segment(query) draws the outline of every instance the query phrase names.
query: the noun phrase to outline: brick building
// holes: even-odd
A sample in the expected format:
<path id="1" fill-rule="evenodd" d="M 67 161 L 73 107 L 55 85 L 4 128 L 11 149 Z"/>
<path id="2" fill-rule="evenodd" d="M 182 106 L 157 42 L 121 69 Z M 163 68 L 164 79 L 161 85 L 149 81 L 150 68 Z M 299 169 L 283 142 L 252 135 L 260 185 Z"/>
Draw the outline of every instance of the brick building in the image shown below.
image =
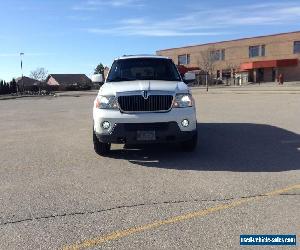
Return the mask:
<path id="1" fill-rule="evenodd" d="M 220 78 L 238 76 L 244 78 L 248 82 L 269 82 L 276 81 L 278 75 L 283 74 L 285 81 L 300 81 L 300 31 L 295 32 L 285 33 L 249 38 L 239 39 L 227 41 L 175 48 L 161 50 L 157 51 L 157 55 L 167 56 L 173 59 L 175 63 L 193 69 L 198 68 L 203 69 L 204 61 L 211 59 L 213 62 L 212 73 L 216 78 Z M 208 59 L 206 55 L 210 55 Z"/>

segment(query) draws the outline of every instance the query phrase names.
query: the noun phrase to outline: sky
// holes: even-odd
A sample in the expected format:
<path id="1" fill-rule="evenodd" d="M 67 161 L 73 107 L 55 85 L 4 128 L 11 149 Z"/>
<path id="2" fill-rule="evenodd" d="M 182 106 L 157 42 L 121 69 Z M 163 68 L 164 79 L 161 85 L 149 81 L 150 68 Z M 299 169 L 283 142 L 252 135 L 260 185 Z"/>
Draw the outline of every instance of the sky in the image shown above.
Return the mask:
<path id="1" fill-rule="evenodd" d="M 160 0 L 44 0 L 0 0 L 1 19 L 0 26 L 0 78 L 8 81 L 21 75 L 20 62 L 20 52 L 24 52 L 23 65 L 24 75 L 29 76 L 31 71 L 43 66 L 50 73 L 83 73 L 90 76 L 98 63 L 110 66 L 114 58 L 124 55 L 141 54 L 154 54 L 157 50 L 176 47 L 255 36 L 300 30 L 300 0 L 279 1 L 243 0 L 197 0 L 184 0 L 178 1 Z"/>

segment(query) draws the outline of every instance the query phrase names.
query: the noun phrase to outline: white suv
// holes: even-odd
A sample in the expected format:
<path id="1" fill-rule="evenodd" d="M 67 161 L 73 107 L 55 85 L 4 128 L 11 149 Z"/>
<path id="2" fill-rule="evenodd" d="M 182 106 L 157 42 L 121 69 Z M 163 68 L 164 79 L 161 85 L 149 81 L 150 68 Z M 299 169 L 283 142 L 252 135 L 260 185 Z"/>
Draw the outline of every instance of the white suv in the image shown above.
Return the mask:
<path id="1" fill-rule="evenodd" d="M 98 94 L 94 102 L 93 113 L 93 138 L 94 148 L 97 153 L 101 155 L 107 154 L 110 150 L 111 143 L 135 144 L 142 143 L 180 143 L 184 151 L 193 151 L 197 143 L 197 124 L 194 100 L 189 89 L 182 79 L 177 69 L 172 60 L 166 57 L 156 56 L 125 56 L 115 60 L 113 63 L 107 78 L 105 82 L 100 89 Z"/>

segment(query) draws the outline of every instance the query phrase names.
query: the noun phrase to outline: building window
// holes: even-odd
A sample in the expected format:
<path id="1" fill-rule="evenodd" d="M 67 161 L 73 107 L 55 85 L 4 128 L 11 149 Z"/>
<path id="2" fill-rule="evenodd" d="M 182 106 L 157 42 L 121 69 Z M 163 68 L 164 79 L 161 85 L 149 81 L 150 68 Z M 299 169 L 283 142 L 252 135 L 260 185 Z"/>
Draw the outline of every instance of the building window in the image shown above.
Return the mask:
<path id="1" fill-rule="evenodd" d="M 300 53 L 300 41 L 295 41 L 294 44 L 294 54 L 296 54 Z"/>
<path id="2" fill-rule="evenodd" d="M 249 58 L 256 57 L 260 56 L 259 55 L 259 46 L 250 46 L 249 49 Z"/>
<path id="3" fill-rule="evenodd" d="M 221 52 L 221 60 L 224 61 L 225 59 L 225 49 L 222 49 Z"/>
<path id="4" fill-rule="evenodd" d="M 186 54 L 182 55 L 179 55 L 178 58 L 178 63 L 179 65 L 183 65 L 190 64 L 190 54 Z"/>
<path id="5" fill-rule="evenodd" d="M 265 56 L 265 45 L 262 45 L 261 48 L 261 56 Z"/>
<path id="6" fill-rule="evenodd" d="M 224 61 L 225 59 L 225 49 L 221 49 L 223 50 L 217 50 L 211 51 L 211 57 L 213 60 L 214 61 Z"/>
<path id="7" fill-rule="evenodd" d="M 266 48 L 265 50 L 265 45 L 259 45 L 255 46 L 250 46 L 249 49 L 249 58 L 251 58 L 261 56 L 265 56 Z"/>
<path id="8" fill-rule="evenodd" d="M 209 52 L 211 53 L 211 58 L 213 61 L 217 61 L 220 60 L 220 51 L 218 50 L 213 51 Z"/>

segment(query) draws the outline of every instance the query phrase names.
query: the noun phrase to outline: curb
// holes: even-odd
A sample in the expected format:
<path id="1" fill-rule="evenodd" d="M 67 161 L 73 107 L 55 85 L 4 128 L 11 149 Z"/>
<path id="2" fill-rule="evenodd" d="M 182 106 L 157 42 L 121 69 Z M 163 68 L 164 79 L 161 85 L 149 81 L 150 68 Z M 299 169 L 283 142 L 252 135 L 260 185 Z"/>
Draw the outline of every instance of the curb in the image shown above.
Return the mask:
<path id="1" fill-rule="evenodd" d="M 22 98 L 36 98 L 41 97 L 39 98 L 48 97 L 57 97 L 57 95 L 44 95 L 46 96 L 40 95 L 42 96 L 36 95 L 25 95 L 21 96 L 14 96 L 0 97 L 0 101 L 3 100 L 19 99 Z"/>

